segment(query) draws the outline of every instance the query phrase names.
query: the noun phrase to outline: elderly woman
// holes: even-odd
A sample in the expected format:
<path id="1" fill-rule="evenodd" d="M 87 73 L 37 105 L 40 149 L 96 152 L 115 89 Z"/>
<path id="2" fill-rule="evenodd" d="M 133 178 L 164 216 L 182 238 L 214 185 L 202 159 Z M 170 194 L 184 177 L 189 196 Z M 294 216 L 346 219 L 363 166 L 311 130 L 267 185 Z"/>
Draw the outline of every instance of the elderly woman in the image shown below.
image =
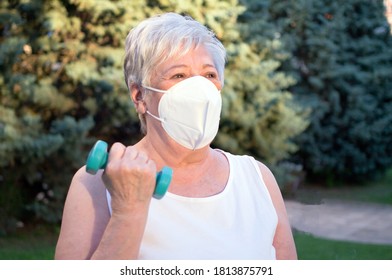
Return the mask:
<path id="1" fill-rule="evenodd" d="M 296 251 L 283 200 L 274 176 L 265 165 L 248 156 L 238 156 L 209 147 L 218 130 L 221 108 L 221 94 L 224 78 L 225 50 L 222 44 L 209 29 L 189 17 L 170 13 L 147 19 L 131 30 L 126 40 L 126 55 L 124 65 L 125 79 L 132 99 L 140 118 L 144 138 L 133 146 L 126 147 L 116 142 L 111 148 L 106 169 L 93 176 L 81 168 L 73 178 L 65 204 L 61 230 L 56 250 L 56 259 L 296 259 Z M 152 199 L 156 174 L 164 165 L 173 168 L 173 177 L 167 195 L 161 200 Z"/>

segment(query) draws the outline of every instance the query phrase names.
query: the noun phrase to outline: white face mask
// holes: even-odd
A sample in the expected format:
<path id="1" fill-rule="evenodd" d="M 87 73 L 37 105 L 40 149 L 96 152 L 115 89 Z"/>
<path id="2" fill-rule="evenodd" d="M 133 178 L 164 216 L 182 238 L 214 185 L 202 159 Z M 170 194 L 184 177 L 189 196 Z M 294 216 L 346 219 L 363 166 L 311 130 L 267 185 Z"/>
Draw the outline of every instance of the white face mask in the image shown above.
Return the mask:
<path id="1" fill-rule="evenodd" d="M 218 132 L 222 101 L 220 92 L 210 80 L 201 76 L 195 76 L 184 80 L 176 84 L 166 91 L 144 86 L 146 88 L 158 92 L 166 93 L 161 98 L 158 107 L 159 118 L 152 114 L 147 110 L 147 114 L 160 121 L 166 133 L 178 143 L 186 148 L 194 150 L 202 148 L 210 144 Z"/>

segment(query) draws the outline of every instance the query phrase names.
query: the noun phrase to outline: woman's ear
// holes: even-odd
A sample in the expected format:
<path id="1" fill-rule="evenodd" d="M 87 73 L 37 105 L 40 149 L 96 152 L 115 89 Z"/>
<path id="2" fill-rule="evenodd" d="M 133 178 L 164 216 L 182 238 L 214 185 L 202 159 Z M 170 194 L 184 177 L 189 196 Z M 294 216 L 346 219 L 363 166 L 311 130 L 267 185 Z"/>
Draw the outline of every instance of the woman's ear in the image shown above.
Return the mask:
<path id="1" fill-rule="evenodd" d="M 132 84 L 131 86 L 130 95 L 136 109 L 137 113 L 142 114 L 144 114 L 146 111 L 146 106 L 142 91 L 140 86 L 135 84 Z"/>

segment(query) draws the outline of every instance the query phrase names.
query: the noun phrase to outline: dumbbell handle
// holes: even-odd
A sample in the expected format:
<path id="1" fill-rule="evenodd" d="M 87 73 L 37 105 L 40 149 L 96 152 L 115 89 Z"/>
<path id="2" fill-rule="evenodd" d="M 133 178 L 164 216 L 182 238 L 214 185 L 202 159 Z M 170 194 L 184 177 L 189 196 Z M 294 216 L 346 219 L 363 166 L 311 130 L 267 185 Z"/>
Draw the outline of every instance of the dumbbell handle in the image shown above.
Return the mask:
<path id="1" fill-rule="evenodd" d="M 96 174 L 99 169 L 103 169 L 106 167 L 108 158 L 108 144 L 102 140 L 98 140 L 91 150 L 88 156 L 86 163 L 86 171 L 91 174 Z M 157 199 L 161 199 L 166 193 L 171 181 L 172 177 L 172 169 L 165 166 L 161 171 L 157 173 L 156 178 L 156 184 L 154 192 L 153 197 Z"/>

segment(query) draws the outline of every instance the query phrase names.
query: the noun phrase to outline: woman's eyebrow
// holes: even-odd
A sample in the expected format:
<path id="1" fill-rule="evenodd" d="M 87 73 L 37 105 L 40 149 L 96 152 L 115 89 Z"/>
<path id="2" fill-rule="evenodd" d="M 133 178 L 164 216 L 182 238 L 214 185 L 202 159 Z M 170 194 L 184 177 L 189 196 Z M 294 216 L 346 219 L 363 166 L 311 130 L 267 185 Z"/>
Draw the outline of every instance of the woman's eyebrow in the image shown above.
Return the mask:
<path id="1" fill-rule="evenodd" d="M 216 68 L 215 65 L 211 64 L 205 64 L 204 63 L 203 68 L 207 68 L 211 67 L 215 69 Z"/>
<path id="2" fill-rule="evenodd" d="M 175 64 L 177 65 L 173 65 L 168 68 L 169 69 L 164 70 L 163 75 L 164 75 L 171 71 L 178 69 L 187 68 L 191 68 L 188 65 L 184 64 Z M 208 63 L 204 64 L 202 66 L 203 69 L 210 68 L 216 69 L 215 65 Z"/>
<path id="3" fill-rule="evenodd" d="M 166 74 L 166 73 L 176 69 L 179 68 L 187 68 L 188 66 L 184 64 L 175 64 L 177 65 L 173 65 L 168 68 L 169 69 L 164 70 L 164 74 Z"/>

